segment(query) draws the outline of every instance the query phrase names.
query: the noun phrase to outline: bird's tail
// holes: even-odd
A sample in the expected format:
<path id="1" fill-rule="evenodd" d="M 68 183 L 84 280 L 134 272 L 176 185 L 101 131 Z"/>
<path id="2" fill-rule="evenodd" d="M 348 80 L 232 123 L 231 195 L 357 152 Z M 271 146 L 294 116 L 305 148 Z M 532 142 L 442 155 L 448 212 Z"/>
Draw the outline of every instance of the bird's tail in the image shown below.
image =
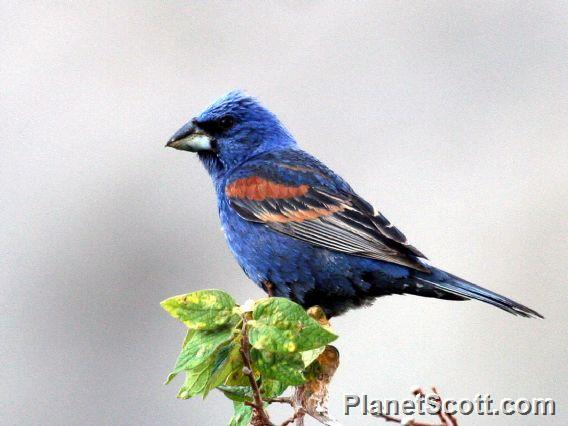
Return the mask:
<path id="1" fill-rule="evenodd" d="M 479 300 L 497 307 L 514 315 L 531 318 L 532 317 L 544 318 L 541 314 L 525 306 L 505 297 L 448 273 L 444 271 L 433 268 L 432 274 L 418 273 L 414 278 L 421 284 L 429 287 L 435 292 L 441 292 L 458 298 Z"/>

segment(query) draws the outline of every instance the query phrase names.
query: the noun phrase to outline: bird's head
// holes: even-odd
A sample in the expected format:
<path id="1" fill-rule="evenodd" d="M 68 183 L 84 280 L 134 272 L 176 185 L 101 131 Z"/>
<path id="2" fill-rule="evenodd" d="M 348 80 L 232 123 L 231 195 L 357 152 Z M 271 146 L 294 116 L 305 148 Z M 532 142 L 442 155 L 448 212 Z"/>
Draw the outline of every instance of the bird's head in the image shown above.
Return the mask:
<path id="1" fill-rule="evenodd" d="M 256 99 L 238 91 L 232 91 L 216 101 L 182 127 L 171 137 L 166 146 L 181 150 L 196 152 L 208 170 L 214 177 L 260 153 L 294 146 L 295 142 L 274 114 L 261 105 Z"/>

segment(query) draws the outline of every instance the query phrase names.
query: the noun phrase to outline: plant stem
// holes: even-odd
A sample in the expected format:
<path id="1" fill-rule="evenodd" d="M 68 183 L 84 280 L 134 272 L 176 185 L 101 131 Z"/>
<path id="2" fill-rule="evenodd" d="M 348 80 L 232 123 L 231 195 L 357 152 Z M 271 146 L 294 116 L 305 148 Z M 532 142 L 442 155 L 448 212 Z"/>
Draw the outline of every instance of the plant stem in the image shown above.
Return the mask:
<path id="1" fill-rule="evenodd" d="M 253 393 L 254 404 L 248 404 L 253 406 L 253 417 L 251 423 L 255 426 L 273 426 L 269 419 L 268 414 L 264 408 L 264 404 L 261 393 L 252 368 L 250 353 L 250 343 L 248 338 L 247 323 L 247 319 L 243 315 L 242 338 L 241 347 L 240 351 L 244 366 L 243 369 L 243 374 L 247 376 L 249 380 Z"/>

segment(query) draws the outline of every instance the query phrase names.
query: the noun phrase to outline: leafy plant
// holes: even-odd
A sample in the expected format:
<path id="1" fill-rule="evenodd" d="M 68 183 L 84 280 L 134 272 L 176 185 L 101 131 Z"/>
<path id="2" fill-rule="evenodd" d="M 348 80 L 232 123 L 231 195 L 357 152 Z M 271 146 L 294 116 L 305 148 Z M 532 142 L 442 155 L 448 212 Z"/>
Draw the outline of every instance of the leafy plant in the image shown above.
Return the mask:
<path id="1" fill-rule="evenodd" d="M 219 290 L 203 290 L 170 298 L 160 304 L 171 315 L 186 325 L 188 330 L 179 355 L 172 371 L 166 380 L 166 384 L 170 382 L 180 373 L 185 373 L 185 380 L 178 393 L 178 398 L 187 399 L 198 395 L 205 397 L 212 389 L 218 389 L 234 403 L 234 414 L 230 421 L 230 426 L 244 426 L 250 423 L 254 409 L 264 414 L 264 407 L 285 392 L 288 387 L 301 385 L 306 381 L 315 361 L 329 343 L 338 338 L 329 328 L 320 308 L 312 308 L 307 312 L 300 306 L 288 299 L 275 297 L 261 299 L 240 307 L 229 294 Z"/>

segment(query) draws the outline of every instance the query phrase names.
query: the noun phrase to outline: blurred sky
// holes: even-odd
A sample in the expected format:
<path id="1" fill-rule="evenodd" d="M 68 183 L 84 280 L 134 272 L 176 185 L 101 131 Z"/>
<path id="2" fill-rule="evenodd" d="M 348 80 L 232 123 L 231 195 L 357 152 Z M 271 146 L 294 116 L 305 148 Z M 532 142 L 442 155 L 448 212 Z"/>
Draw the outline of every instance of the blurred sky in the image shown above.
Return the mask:
<path id="1" fill-rule="evenodd" d="M 180 401 L 174 398 L 182 379 L 164 388 L 162 384 L 183 340 L 184 330 L 160 308 L 159 301 L 172 295 L 214 286 L 231 292 L 240 302 L 263 294 L 245 277 L 227 249 L 219 227 L 213 191 L 208 177 L 194 156 L 162 147 L 172 133 L 213 99 L 235 87 L 256 95 L 282 119 L 304 147 L 327 163 L 407 234 L 411 242 L 442 267 L 526 304 L 547 316 L 545 321 L 518 319 L 481 303 L 442 301 L 396 295 L 334 320 L 342 362 L 331 390 L 332 413 L 347 425 L 381 424 L 376 418 L 343 417 L 343 395 L 367 393 L 372 398 L 408 398 L 412 385 L 437 385 L 445 396 L 464 398 L 490 392 L 495 398 L 554 397 L 560 405 L 556 418 L 462 418 L 463 425 L 566 424 L 568 399 L 567 336 L 568 221 L 568 3 L 559 1 L 312 2 L 2 1 L 0 8 L 0 349 L 0 423 L 4 425 L 150 425 L 225 424 L 232 405 L 215 392 L 205 400 Z"/>

